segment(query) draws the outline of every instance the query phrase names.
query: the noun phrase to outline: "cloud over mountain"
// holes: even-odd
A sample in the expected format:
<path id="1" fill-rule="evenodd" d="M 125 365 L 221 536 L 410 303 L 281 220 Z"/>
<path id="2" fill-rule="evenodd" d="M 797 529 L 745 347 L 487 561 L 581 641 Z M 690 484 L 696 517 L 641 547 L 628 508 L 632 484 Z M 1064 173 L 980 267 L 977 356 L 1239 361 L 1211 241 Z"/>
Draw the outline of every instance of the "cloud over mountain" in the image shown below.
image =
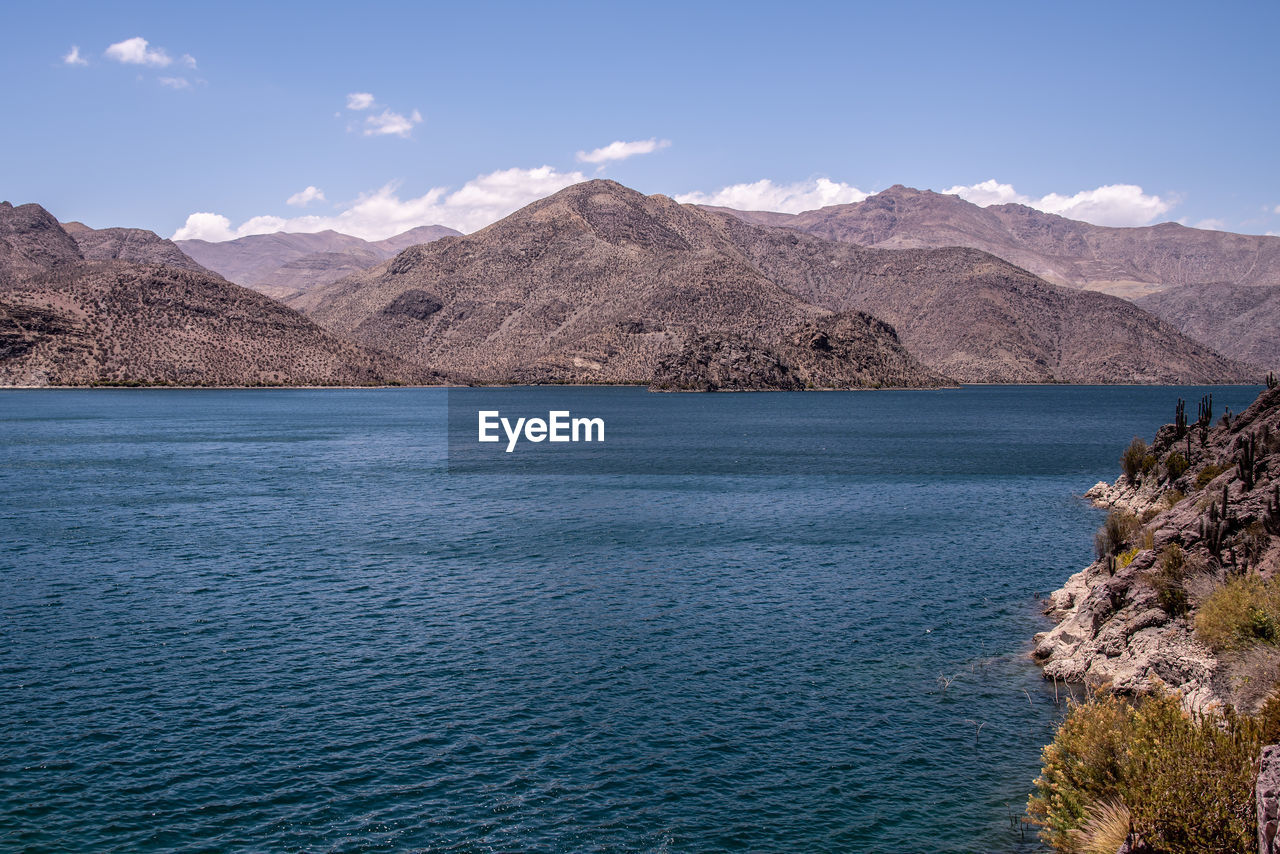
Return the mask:
<path id="1" fill-rule="evenodd" d="M 1050 193 L 1039 198 L 1033 198 L 1017 192 L 1013 186 L 992 179 L 971 185 L 957 185 L 941 191 L 949 195 L 958 195 L 968 201 L 983 207 L 999 204 L 1018 203 L 1046 212 L 1098 225 L 1119 227 L 1148 225 L 1173 208 L 1175 202 L 1156 195 L 1146 194 L 1140 186 L 1129 184 L 1106 185 L 1068 195 Z"/>
<path id="2" fill-rule="evenodd" d="M 172 239 L 199 239 L 217 242 L 253 234 L 264 234 L 282 231 L 312 233 L 330 229 L 369 240 L 380 240 L 422 225 L 445 225 L 463 232 L 475 231 L 534 201 L 585 179 L 581 172 L 561 172 L 548 165 L 530 169 L 511 168 L 478 176 L 453 192 L 447 187 L 435 187 L 417 198 L 401 199 L 396 184 L 390 183 L 372 192 L 363 194 L 341 212 L 330 216 L 308 215 L 287 218 L 270 215 L 254 216 L 233 229 L 228 217 L 212 212 L 193 212 Z"/>
<path id="3" fill-rule="evenodd" d="M 826 178 L 819 178 L 811 181 L 777 185 L 768 179 L 728 186 L 712 193 L 692 192 L 674 196 L 680 203 L 720 206 L 749 211 L 774 211 L 786 213 L 798 213 L 831 205 L 855 203 L 867 198 L 869 194 L 851 185 Z"/>

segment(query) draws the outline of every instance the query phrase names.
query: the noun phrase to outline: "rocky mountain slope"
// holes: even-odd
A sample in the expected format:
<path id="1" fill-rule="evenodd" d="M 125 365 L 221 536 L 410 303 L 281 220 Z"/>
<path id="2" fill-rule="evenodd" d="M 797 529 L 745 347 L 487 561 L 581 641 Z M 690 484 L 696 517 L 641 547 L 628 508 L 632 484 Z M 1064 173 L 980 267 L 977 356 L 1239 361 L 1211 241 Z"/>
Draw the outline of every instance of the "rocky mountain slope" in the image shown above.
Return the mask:
<path id="1" fill-rule="evenodd" d="M 857 203 L 833 206 L 797 214 L 730 211 L 752 224 L 790 227 L 830 240 L 882 248 L 933 248 L 959 246 L 985 250 L 1056 284 L 1101 291 L 1132 298 L 1174 286 L 1223 281 L 1244 285 L 1280 285 L 1280 237 L 1256 236 L 1189 228 L 1173 223 L 1137 228 L 1105 227 L 1068 219 L 1014 203 L 982 208 L 955 196 L 917 190 L 897 185 Z"/>
<path id="2" fill-rule="evenodd" d="M 777 344 L 799 325 L 825 312 L 864 312 L 892 324 L 908 350 L 935 372 L 969 382 L 1222 382 L 1254 380 L 1256 372 L 1225 359 L 1120 299 L 1055 287 L 1020 269 L 975 249 L 877 250 L 828 241 L 788 230 L 754 227 L 726 214 L 641 195 L 613 182 L 592 180 L 542 200 L 475 234 L 412 248 L 380 267 L 289 300 L 330 328 L 428 365 L 500 376 L 537 364 L 532 374 L 578 382 L 649 381 L 658 361 L 694 335 L 714 330 Z"/>
<path id="3" fill-rule="evenodd" d="M 785 290 L 753 267 L 731 243 L 723 226 L 732 219 L 715 217 L 660 196 L 647 197 L 610 181 L 591 181 L 565 189 L 473 234 L 412 247 L 387 263 L 289 301 L 337 333 L 382 346 L 405 359 L 494 381 L 637 383 L 673 388 L 933 385 L 946 381 L 920 366 L 902 350 L 891 329 L 869 319 L 837 316 Z"/>
<path id="4" fill-rule="evenodd" d="M 280 233 L 248 236 L 224 242 L 197 240 L 177 240 L 178 247 L 200 263 L 231 281 L 252 288 L 275 298 L 281 298 L 331 282 L 381 263 L 410 246 L 460 234 L 453 229 L 434 225 L 419 227 L 380 241 L 367 241 L 330 230 L 314 233 Z"/>
<path id="5" fill-rule="evenodd" d="M 189 257 L 173 242 L 144 229 L 126 228 L 93 229 L 78 222 L 62 223 L 63 228 L 75 241 L 83 258 L 89 261 L 121 260 L 147 264 L 156 264 L 208 274 L 216 275 Z"/>
<path id="6" fill-rule="evenodd" d="M 257 293 L 202 271 L 115 259 L 99 261 L 86 260 L 76 241 L 39 205 L 12 206 L 0 204 L 0 386 L 123 384 L 237 385 L 364 385 L 394 382 L 429 382 L 437 378 L 428 372 L 409 368 L 326 332 L 296 312 Z M 109 235 L 105 246 L 139 246 L 131 236 Z M 105 244 L 93 243 L 91 252 Z"/>
<path id="7" fill-rule="evenodd" d="M 1099 293 L 1058 287 L 987 253 L 963 248 L 888 250 L 827 241 L 792 231 L 754 227 L 724 214 L 707 214 L 722 218 L 729 234 L 751 264 L 785 288 L 833 311 L 866 311 L 892 324 L 909 350 L 930 367 L 965 382 L 1177 383 L 1258 381 L 1260 372 L 1227 359 L 1122 299 Z"/>
<path id="8" fill-rule="evenodd" d="M 1136 299 L 1135 304 L 1147 311 L 1165 319 L 1189 337 L 1202 342 L 1233 358 L 1270 369 L 1280 370 L 1280 286 L 1235 285 L 1219 281 L 1209 284 L 1177 286 Z"/>
<path id="9" fill-rule="evenodd" d="M 1115 508 L 1098 539 L 1099 558 L 1050 596 L 1048 612 L 1059 621 L 1053 630 L 1037 636 L 1034 657 L 1044 665 L 1045 677 L 1097 686 L 1109 684 L 1121 692 L 1142 693 L 1159 683 L 1182 692 L 1186 705 L 1199 709 L 1228 705 L 1251 714 L 1280 680 L 1280 651 L 1270 622 L 1277 617 L 1264 609 L 1249 617 L 1249 606 L 1240 608 L 1249 629 L 1258 628 L 1254 643 L 1215 645 L 1223 618 L 1203 619 L 1205 609 L 1218 609 L 1247 590 L 1262 591 L 1280 568 L 1280 388 L 1266 390 L 1243 414 L 1214 423 L 1212 417 L 1181 427 L 1171 424 L 1160 428 L 1150 448 L 1141 447 L 1131 458 L 1131 471 L 1111 485 L 1100 483 L 1086 494 L 1100 505 Z M 1236 585 L 1231 596 L 1221 592 L 1228 583 Z"/>

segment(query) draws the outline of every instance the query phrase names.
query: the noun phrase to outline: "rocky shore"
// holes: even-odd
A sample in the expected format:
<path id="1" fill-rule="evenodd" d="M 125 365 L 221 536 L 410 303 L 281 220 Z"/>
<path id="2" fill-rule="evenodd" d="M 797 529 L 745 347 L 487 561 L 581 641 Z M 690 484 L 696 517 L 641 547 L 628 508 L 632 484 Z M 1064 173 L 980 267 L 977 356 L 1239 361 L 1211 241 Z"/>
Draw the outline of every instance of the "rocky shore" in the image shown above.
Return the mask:
<path id="1" fill-rule="evenodd" d="M 1149 447 L 1137 440 L 1126 453 L 1126 473 L 1111 484 L 1099 483 L 1085 494 L 1095 504 L 1113 511 L 1098 539 L 1097 559 L 1049 597 L 1046 611 L 1058 625 L 1036 637 L 1033 658 L 1043 666 L 1044 677 L 1139 695 L 1161 685 L 1179 691 L 1187 708 L 1204 712 L 1229 707 L 1251 714 L 1280 681 L 1280 645 L 1259 643 L 1215 651 L 1195 629 L 1200 606 L 1230 579 L 1255 575 L 1267 580 L 1280 566 L 1280 388 L 1266 389 L 1245 412 L 1215 420 L 1210 400 L 1201 401 L 1201 417 L 1189 424 L 1180 408 L 1177 423 L 1162 426 Z"/>

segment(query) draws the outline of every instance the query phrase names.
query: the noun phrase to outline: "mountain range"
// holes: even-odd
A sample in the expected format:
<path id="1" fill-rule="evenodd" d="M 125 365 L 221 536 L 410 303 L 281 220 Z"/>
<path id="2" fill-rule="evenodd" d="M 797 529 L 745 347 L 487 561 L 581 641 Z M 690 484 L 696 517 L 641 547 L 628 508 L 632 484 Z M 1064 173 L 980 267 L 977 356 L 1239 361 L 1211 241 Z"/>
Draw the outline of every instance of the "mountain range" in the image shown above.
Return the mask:
<path id="1" fill-rule="evenodd" d="M 328 283 L 376 265 L 392 257 L 407 247 L 461 233 L 445 226 L 430 225 L 417 227 L 380 241 L 370 241 L 329 230 L 313 233 L 279 233 L 247 236 L 222 242 L 191 239 L 176 241 L 176 247 L 192 259 L 230 281 L 279 299 Z"/>
<path id="2" fill-rule="evenodd" d="M 1052 283 L 1082 289 L 1097 290 L 1132 299 L 1172 287 L 1222 281 L 1240 285 L 1280 285 L 1280 237 L 1246 235 L 1187 227 L 1169 222 L 1147 227 L 1123 228 L 1099 226 L 1046 213 L 1018 203 L 981 207 L 958 197 L 896 185 L 857 203 L 832 206 L 796 214 L 724 210 L 752 224 L 793 228 L 825 239 L 879 248 L 933 248 L 957 246 L 979 249 L 1004 259 Z"/>
<path id="3" fill-rule="evenodd" d="M 783 229 L 754 226 L 735 216 L 642 194 L 611 181 L 595 180 L 569 187 L 473 234 L 412 247 L 387 263 L 287 300 L 327 328 L 420 364 L 493 379 L 515 375 L 526 381 L 646 382 L 659 362 L 698 332 L 723 330 L 777 347 L 796 326 L 830 313 L 864 312 L 890 324 L 908 350 L 932 371 L 962 382 L 1245 382 L 1257 373 L 1192 341 L 1167 324 L 1114 296 L 1058 287 L 988 253 L 970 249 L 870 249 Z"/>
<path id="4" fill-rule="evenodd" d="M 954 382 L 1201 383 L 1257 381 L 1272 352 L 1262 345 L 1239 353 L 1248 364 L 1225 357 L 1204 340 L 1240 351 L 1241 330 L 1229 331 L 1238 317 L 1260 324 L 1275 306 L 1250 298 L 1268 293 L 1269 243 L 1257 243 L 1256 264 L 1239 274 L 1251 283 L 1196 309 L 1208 286 L 1164 283 L 1143 301 L 1178 322 L 1167 322 L 1131 302 L 1097 291 L 1086 263 L 1069 268 L 1085 288 L 1058 285 L 980 247 L 907 245 L 947 240 L 986 221 L 988 239 L 1012 212 L 979 208 L 954 197 L 897 187 L 859 203 L 796 215 L 735 211 L 679 204 L 662 195 L 646 196 L 612 181 L 596 180 L 568 187 L 468 236 L 432 225 L 374 243 L 334 232 L 258 235 L 221 243 L 165 240 L 146 230 L 60 224 L 38 205 L 0 206 L 0 384 L 131 382 L 244 384 L 513 383 L 640 383 L 659 389 L 930 387 Z M 1117 231 L 1051 217 L 1045 228 L 1089 233 L 1097 247 L 1123 245 Z M 1126 269 L 1154 277 L 1163 261 L 1136 253 Z M 235 279 L 276 295 L 279 301 L 235 284 Z M 1020 246 L 1050 246 L 1024 237 Z"/>

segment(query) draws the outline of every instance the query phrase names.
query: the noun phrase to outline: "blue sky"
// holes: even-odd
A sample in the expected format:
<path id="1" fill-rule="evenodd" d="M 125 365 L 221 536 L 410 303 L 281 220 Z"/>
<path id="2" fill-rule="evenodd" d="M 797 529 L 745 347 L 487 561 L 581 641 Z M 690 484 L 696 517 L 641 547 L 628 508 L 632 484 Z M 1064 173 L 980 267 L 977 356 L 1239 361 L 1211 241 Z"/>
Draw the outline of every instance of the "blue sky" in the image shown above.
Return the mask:
<path id="1" fill-rule="evenodd" d="M 860 197 L 896 184 L 959 192 L 980 204 L 1011 199 L 1109 225 L 1174 220 L 1252 233 L 1280 232 L 1280 78 L 1277 67 L 1280 3 L 697 3 L 685 3 L 278 3 L 8 3 L 0 33 L 0 60 L 9 84 L 0 91 L 0 198 L 40 202 L 61 219 L 217 238 L 271 229 L 312 230 L 328 225 L 375 238 L 430 220 L 470 230 L 571 181 L 603 175 L 648 193 L 791 211 Z"/>

